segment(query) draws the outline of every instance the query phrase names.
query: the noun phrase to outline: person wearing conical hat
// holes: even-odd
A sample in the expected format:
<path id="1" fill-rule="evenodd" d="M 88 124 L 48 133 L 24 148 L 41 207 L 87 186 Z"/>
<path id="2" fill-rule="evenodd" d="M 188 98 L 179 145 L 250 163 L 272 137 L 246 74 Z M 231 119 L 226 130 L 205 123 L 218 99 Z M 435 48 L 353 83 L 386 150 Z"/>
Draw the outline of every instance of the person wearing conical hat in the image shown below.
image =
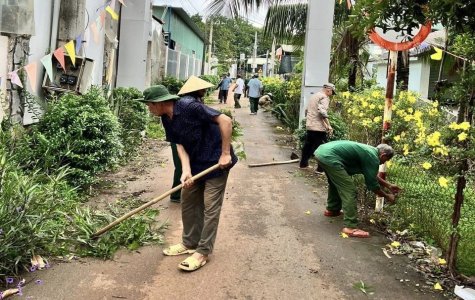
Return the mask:
<path id="1" fill-rule="evenodd" d="M 161 117 L 166 134 L 167 141 L 177 144 L 177 148 L 182 167 L 181 181 L 183 185 L 181 197 L 183 230 L 182 241 L 163 250 L 164 255 L 173 256 L 187 254 L 193 254 L 179 264 L 179 268 L 186 271 L 194 271 L 205 265 L 213 249 L 229 170 L 238 162 L 231 146 L 232 122 L 230 118 L 224 114 L 203 104 L 198 100 L 205 95 L 207 89 L 214 86 L 212 84 L 192 75 L 177 94 L 182 96 L 178 102 L 175 96 L 148 92 L 149 89 L 157 89 L 157 85 L 144 91 L 144 99 L 140 100 L 146 102 L 151 112 L 156 115 Z M 219 170 L 212 172 L 195 182 L 191 181 L 191 177 L 211 167 L 217 163 L 221 166 Z M 153 97 L 146 95 L 153 94 Z"/>

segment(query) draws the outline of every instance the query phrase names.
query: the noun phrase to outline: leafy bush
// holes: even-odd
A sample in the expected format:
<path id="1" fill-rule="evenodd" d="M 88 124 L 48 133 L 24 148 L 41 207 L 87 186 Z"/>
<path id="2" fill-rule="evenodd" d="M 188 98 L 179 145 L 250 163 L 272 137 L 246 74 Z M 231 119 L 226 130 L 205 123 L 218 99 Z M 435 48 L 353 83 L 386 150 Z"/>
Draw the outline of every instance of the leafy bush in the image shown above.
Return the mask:
<path id="1" fill-rule="evenodd" d="M 331 125 L 333 129 L 333 134 L 327 138 L 329 141 L 342 140 L 347 139 L 348 130 L 346 124 L 339 114 L 331 111 L 329 113 L 329 120 Z M 305 143 L 306 135 L 306 119 L 302 119 L 301 125 L 298 129 L 294 131 L 294 135 L 296 136 L 299 143 L 298 147 L 301 149 Z"/>
<path id="2" fill-rule="evenodd" d="M 177 94 L 183 85 L 184 85 L 185 81 L 178 79 L 174 77 L 165 77 L 162 81 L 158 83 L 165 86 L 171 94 Z"/>
<path id="3" fill-rule="evenodd" d="M 136 88 L 123 88 L 121 87 L 113 90 L 112 97 L 114 103 L 116 114 L 121 125 L 121 131 L 120 136 L 121 142 L 124 148 L 123 159 L 126 159 L 135 153 L 142 141 L 142 132 L 146 129 L 149 119 L 149 114 L 147 106 L 141 102 L 134 100 L 142 97 L 142 93 Z"/>
<path id="4" fill-rule="evenodd" d="M 152 118 L 148 125 L 146 129 L 146 136 L 153 139 L 158 139 L 162 140 L 165 139 L 165 131 L 162 124 L 161 125 L 161 121 L 160 117 L 152 116 Z"/>
<path id="5" fill-rule="evenodd" d="M 288 127 L 292 130 L 298 129 L 299 123 L 300 99 L 301 91 L 301 75 L 297 74 L 288 81 L 284 83 L 282 87 L 285 94 L 283 98 L 278 97 L 280 96 L 275 97 L 274 103 L 274 107 L 272 109 L 272 113 L 281 121 Z M 279 95 L 280 91 L 276 90 L 277 95 Z M 274 85 L 269 85 L 270 88 Z"/>
<path id="6" fill-rule="evenodd" d="M 220 80 L 219 76 L 215 75 L 201 75 L 200 78 L 213 84 L 216 86 L 219 84 Z"/>
<path id="7" fill-rule="evenodd" d="M 33 255 L 52 256 L 65 256 L 70 254 L 81 255 L 91 255 L 105 258 L 111 256 L 120 246 L 126 246 L 130 249 L 152 242 L 161 242 L 162 238 L 159 231 L 153 227 L 155 223 L 154 218 L 157 214 L 158 210 L 148 210 L 143 214 L 137 215 L 120 224 L 114 230 L 97 240 L 91 240 L 91 234 L 117 217 L 141 205 L 141 201 L 132 201 L 128 199 L 126 204 L 120 202 L 110 205 L 105 211 L 94 211 L 81 203 L 82 199 L 77 190 L 69 185 L 65 180 L 69 175 L 70 170 L 66 167 L 62 167 L 46 175 L 42 170 L 35 170 L 25 171 L 20 169 L 16 163 L 18 156 L 15 139 L 21 139 L 27 135 L 17 134 L 23 130 L 16 127 L 14 131 L 0 131 L 0 179 L 1 183 L 0 202 L 0 276 L 9 276 L 31 268 L 30 261 Z"/>
<path id="8" fill-rule="evenodd" d="M 88 93 L 82 96 L 71 94 L 65 94 L 58 100 L 50 103 L 43 117 L 36 127 L 32 128 L 31 133 L 21 140 L 22 155 L 19 159 L 21 164 L 30 168 L 38 168 L 52 175 L 57 168 L 67 165 L 71 168 L 67 178 L 73 186 L 80 186 L 91 184 L 94 180 L 94 175 L 108 168 L 117 163 L 122 153 L 122 145 L 120 139 L 121 128 L 117 119 L 111 111 L 102 91 L 97 88 L 92 88 Z"/>

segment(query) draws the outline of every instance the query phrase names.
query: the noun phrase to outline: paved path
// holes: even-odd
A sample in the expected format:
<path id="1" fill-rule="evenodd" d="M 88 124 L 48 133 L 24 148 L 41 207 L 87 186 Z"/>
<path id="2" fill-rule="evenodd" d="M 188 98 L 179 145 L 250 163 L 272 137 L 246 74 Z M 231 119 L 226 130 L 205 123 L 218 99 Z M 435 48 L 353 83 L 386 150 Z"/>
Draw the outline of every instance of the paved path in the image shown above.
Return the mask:
<path id="1" fill-rule="evenodd" d="M 281 136 L 276 128 L 278 124 L 270 113 L 260 112 L 255 116 L 249 114 L 248 100 L 243 100 L 244 107 L 235 111 L 236 118 L 244 128 L 244 140 L 247 160 L 237 164 L 230 175 L 214 253 L 205 267 L 195 273 L 185 273 L 178 270 L 177 265 L 185 257 L 164 257 L 161 253 L 162 247 L 154 246 L 144 247 L 135 252 L 120 251 L 112 261 L 102 261 L 90 259 L 55 265 L 50 270 L 37 272 L 28 279 L 35 277 L 44 280 L 42 285 L 29 284 L 25 289 L 25 295 L 33 299 L 367 299 L 368 297 L 352 286 L 360 280 L 372 287 L 371 299 L 432 299 L 438 295 L 416 292 L 416 283 L 423 284 L 422 278 L 406 266 L 407 262 L 404 257 L 385 258 L 381 250 L 387 240 L 377 235 L 369 239 L 343 239 L 338 235 L 343 220 L 323 218 L 326 191 L 324 181 L 299 170 L 297 164 L 254 168 L 248 168 L 246 164 L 289 159 L 290 149 L 278 145 Z M 150 165 L 147 172 L 140 174 L 134 184 L 126 187 L 126 191 L 131 192 L 147 189 L 142 198 L 150 199 L 168 189 L 172 177 L 171 150 L 167 147 L 157 153 L 158 161 Z M 166 243 L 174 243 L 180 240 L 181 229 L 180 206 L 164 200 L 161 205 L 164 210 L 159 219 L 164 221 L 168 218 L 170 226 L 166 234 Z M 225 106 L 232 109 L 232 100 L 228 102 Z M 401 283 L 400 278 L 409 280 Z"/>

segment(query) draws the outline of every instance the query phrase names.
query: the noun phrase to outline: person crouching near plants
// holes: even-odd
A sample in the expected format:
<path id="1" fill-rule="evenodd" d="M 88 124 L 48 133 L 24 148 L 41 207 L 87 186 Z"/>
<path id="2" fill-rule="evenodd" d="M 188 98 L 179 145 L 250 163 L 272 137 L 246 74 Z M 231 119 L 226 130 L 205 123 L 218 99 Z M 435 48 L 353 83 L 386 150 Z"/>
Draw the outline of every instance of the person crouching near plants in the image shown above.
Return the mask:
<path id="1" fill-rule="evenodd" d="M 183 187 L 181 195 L 183 228 L 182 241 L 163 250 L 164 255 L 171 256 L 187 254 L 193 254 L 177 265 L 181 269 L 187 271 L 195 271 L 206 264 L 209 256 L 213 249 L 229 171 L 238 162 L 231 146 L 232 122 L 230 118 L 224 114 L 203 104 L 198 99 L 204 96 L 207 88 L 213 87 L 213 84 L 191 75 L 178 94 L 184 96 L 178 101 L 178 96 L 170 95 L 165 87 L 160 85 L 150 87 L 143 92 L 144 96 L 140 101 L 146 102 L 152 114 L 160 116 L 166 133 L 166 140 L 177 145 L 178 154 L 182 165 L 182 173 L 181 180 Z M 206 175 L 195 182 L 191 178 L 195 175 L 219 163 L 221 168 Z"/>
<path id="2" fill-rule="evenodd" d="M 363 174 L 367 188 L 379 196 L 384 197 L 391 203 L 395 203 L 395 195 L 401 191 L 399 187 L 386 181 L 378 176 L 379 166 L 389 160 L 394 156 L 394 152 L 393 148 L 386 144 L 381 144 L 375 147 L 351 141 L 334 141 L 321 145 L 315 152 L 315 157 L 327 176 L 329 186 L 328 191 L 327 208 L 323 215 L 330 217 L 335 217 L 342 214 L 341 209 L 343 209 L 344 215 L 344 227 L 341 231 L 351 237 L 365 238 L 370 237 L 369 233 L 361 229 L 357 228 L 358 224 L 357 213 L 357 191 L 351 176 L 357 174 Z"/>

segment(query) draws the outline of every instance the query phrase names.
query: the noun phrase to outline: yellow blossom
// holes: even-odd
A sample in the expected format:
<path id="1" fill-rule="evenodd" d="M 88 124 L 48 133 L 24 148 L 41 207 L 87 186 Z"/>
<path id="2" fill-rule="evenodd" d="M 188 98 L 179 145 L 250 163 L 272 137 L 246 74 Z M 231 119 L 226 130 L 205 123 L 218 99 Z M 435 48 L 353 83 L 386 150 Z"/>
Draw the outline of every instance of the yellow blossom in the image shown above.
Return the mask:
<path id="1" fill-rule="evenodd" d="M 375 109 L 376 107 L 376 105 L 374 104 L 370 104 L 369 107 L 371 109 Z"/>
<path id="2" fill-rule="evenodd" d="M 342 96 L 345 98 L 349 98 L 350 96 L 350 92 L 348 91 L 346 91 L 342 93 Z"/>
<path id="3" fill-rule="evenodd" d="M 435 283 L 433 288 L 436 290 L 443 290 L 442 285 L 441 287 L 440 283 L 436 282 L 438 283 Z"/>
<path id="4" fill-rule="evenodd" d="M 400 135 L 396 135 L 395 137 L 394 135 L 394 141 L 399 142 L 401 138 Z"/>
<path id="5" fill-rule="evenodd" d="M 430 117 L 431 116 L 435 116 L 439 114 L 439 112 L 437 108 L 433 108 L 435 109 L 431 109 L 429 112 Z"/>
<path id="6" fill-rule="evenodd" d="M 367 107 L 369 105 L 367 101 L 363 101 L 362 103 L 362 107 Z"/>
<path id="7" fill-rule="evenodd" d="M 359 117 L 363 117 L 364 115 L 365 114 L 361 113 L 360 112 Z"/>
<path id="8" fill-rule="evenodd" d="M 383 105 L 379 105 L 378 108 L 379 109 L 381 110 L 385 108 L 384 107 Z"/>
<path id="9" fill-rule="evenodd" d="M 407 99 L 409 101 L 407 102 L 414 103 L 417 101 L 417 100 L 415 96 L 411 95 L 409 95 Z"/>
<path id="10" fill-rule="evenodd" d="M 446 260 L 442 258 L 440 258 L 438 259 L 439 265 L 443 265 L 447 264 Z"/>
<path id="11" fill-rule="evenodd" d="M 407 109 L 408 113 L 412 113 L 411 114 L 414 112 L 413 108 L 409 108 Z"/>
<path id="12" fill-rule="evenodd" d="M 432 104 L 432 107 L 437 108 L 439 105 L 438 101 L 434 101 Z"/>
<path id="13" fill-rule="evenodd" d="M 400 135 L 402 136 L 400 137 L 405 137 L 406 136 L 406 132 L 404 131 L 403 132 L 402 131 Z"/>
<path id="14" fill-rule="evenodd" d="M 349 236 L 349 235 L 343 232 L 341 232 L 340 235 L 342 238 L 348 238 Z"/>
<path id="15" fill-rule="evenodd" d="M 398 246 L 399 248 L 401 244 L 399 243 L 401 242 L 395 241 L 394 240 L 391 244 L 391 246 L 397 248 Z"/>
<path id="16" fill-rule="evenodd" d="M 463 122 L 459 124 L 459 128 L 465 131 L 469 130 L 470 128 L 470 123 L 468 122 Z"/>
<path id="17" fill-rule="evenodd" d="M 390 161 L 386 161 L 386 168 L 388 169 L 392 166 L 392 162 Z"/>
<path id="18" fill-rule="evenodd" d="M 440 154 L 444 156 L 447 156 L 448 154 L 448 149 L 445 145 L 441 145 L 441 146 L 435 148 L 433 151 L 435 154 Z"/>
<path id="19" fill-rule="evenodd" d="M 432 167 L 431 163 L 427 162 L 424 162 L 422 165 L 423 168 L 427 170 L 431 168 Z"/>
<path id="20" fill-rule="evenodd" d="M 446 188 L 448 187 L 448 180 L 444 177 L 439 177 L 438 181 L 440 186 Z"/>
<path id="21" fill-rule="evenodd" d="M 435 131 L 435 132 L 431 134 L 427 137 L 427 141 L 429 145 L 435 147 L 440 145 L 440 139 L 441 133 L 437 131 Z"/>
<path id="22" fill-rule="evenodd" d="M 383 119 L 379 116 L 377 116 L 373 118 L 373 122 L 377 123 L 381 121 Z"/>
<path id="23" fill-rule="evenodd" d="M 463 141 L 467 139 L 468 135 L 464 132 L 463 132 L 458 135 L 458 139 L 459 141 Z"/>
<path id="24" fill-rule="evenodd" d="M 408 122 L 412 120 L 413 118 L 413 116 L 411 115 L 407 115 L 404 117 L 404 121 Z"/>
<path id="25" fill-rule="evenodd" d="M 409 153 L 409 146 L 408 144 L 404 144 L 403 149 L 404 152 L 403 153 L 404 156 L 407 156 Z"/>
<path id="26" fill-rule="evenodd" d="M 381 92 L 379 91 L 373 91 L 371 94 L 372 97 L 376 97 L 375 98 L 380 96 L 381 94 Z"/>
<path id="27" fill-rule="evenodd" d="M 453 130 L 459 129 L 459 125 L 455 122 L 452 122 L 448 127 Z"/>
<path id="28" fill-rule="evenodd" d="M 416 110 L 414 114 L 414 118 L 420 120 L 423 114 L 421 111 Z"/>

